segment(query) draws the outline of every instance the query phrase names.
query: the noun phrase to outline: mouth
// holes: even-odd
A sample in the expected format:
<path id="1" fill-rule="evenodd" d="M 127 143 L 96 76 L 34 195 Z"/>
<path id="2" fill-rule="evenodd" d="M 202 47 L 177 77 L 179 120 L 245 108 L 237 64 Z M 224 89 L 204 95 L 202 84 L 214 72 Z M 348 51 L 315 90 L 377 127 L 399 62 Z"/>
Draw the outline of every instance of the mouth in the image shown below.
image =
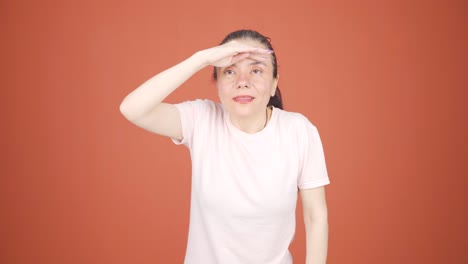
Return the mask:
<path id="1" fill-rule="evenodd" d="M 240 95 L 242 96 L 237 96 L 233 98 L 233 102 L 234 101 L 238 103 L 244 104 L 252 102 L 255 98 L 251 96 L 245 95 Z"/>

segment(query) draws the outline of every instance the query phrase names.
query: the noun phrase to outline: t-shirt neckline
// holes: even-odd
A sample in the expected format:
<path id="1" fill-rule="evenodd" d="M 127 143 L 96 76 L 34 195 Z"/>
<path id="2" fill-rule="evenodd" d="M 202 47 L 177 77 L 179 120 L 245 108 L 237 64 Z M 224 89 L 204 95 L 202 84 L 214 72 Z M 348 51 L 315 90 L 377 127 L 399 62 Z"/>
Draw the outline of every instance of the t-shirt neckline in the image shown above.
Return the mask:
<path id="1" fill-rule="evenodd" d="M 261 130 L 255 133 L 248 133 L 241 130 L 233 125 L 230 119 L 230 116 L 228 111 L 223 107 L 224 114 L 225 118 L 225 122 L 229 130 L 233 132 L 234 134 L 247 138 L 255 138 L 260 136 L 273 128 L 270 127 L 273 127 L 275 122 L 277 113 L 277 109 L 273 106 L 272 107 L 272 112 L 269 120 L 265 127 Z"/>

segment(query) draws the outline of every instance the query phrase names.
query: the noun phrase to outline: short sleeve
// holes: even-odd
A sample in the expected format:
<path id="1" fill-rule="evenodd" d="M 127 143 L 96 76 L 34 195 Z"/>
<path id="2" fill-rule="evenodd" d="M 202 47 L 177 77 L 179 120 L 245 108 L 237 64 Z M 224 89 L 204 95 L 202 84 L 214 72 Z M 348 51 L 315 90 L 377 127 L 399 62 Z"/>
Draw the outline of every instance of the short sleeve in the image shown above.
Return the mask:
<path id="1" fill-rule="evenodd" d="M 173 105 L 178 109 L 181 121 L 182 133 L 183 139 L 179 140 L 171 138 L 171 139 L 177 146 L 182 144 L 190 148 L 192 144 L 194 132 L 196 125 L 197 120 L 200 120 L 201 117 L 206 116 L 206 113 L 209 109 L 210 100 L 204 100 L 199 99 L 192 101 L 187 101 Z"/>
<path id="2" fill-rule="evenodd" d="M 300 127 L 300 131 L 298 131 L 300 163 L 300 169 L 298 179 L 298 189 L 308 189 L 326 185 L 330 183 L 327 171 L 323 148 L 322 143 L 317 128 L 304 117 L 304 122 Z"/>

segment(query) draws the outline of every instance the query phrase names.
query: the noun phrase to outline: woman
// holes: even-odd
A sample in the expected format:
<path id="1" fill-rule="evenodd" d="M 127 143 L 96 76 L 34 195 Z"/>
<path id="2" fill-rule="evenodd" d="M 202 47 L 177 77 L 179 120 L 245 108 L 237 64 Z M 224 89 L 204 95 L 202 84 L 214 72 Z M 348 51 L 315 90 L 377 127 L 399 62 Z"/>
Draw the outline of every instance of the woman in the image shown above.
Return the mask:
<path id="1" fill-rule="evenodd" d="M 241 30 L 229 34 L 219 46 L 200 51 L 182 62 L 154 76 L 128 95 L 121 104 L 120 110 L 127 119 L 136 125 L 160 135 L 168 136 L 177 144 L 184 144 L 190 149 L 192 163 L 192 186 L 190 224 L 185 263 L 192 264 L 246 263 L 259 264 L 267 263 L 278 264 L 293 263 L 288 248 L 295 233 L 295 211 L 298 189 L 302 200 L 306 233 L 306 263 L 325 263 L 327 254 L 328 225 L 324 186 L 329 183 L 321 142 L 317 130 L 303 115 L 282 110 L 281 96 L 277 85 L 278 81 L 276 56 L 268 38 L 253 30 Z M 214 66 L 214 76 L 221 104 L 206 100 L 189 101 L 173 105 L 162 102 L 168 95 L 199 70 L 210 65 Z"/>

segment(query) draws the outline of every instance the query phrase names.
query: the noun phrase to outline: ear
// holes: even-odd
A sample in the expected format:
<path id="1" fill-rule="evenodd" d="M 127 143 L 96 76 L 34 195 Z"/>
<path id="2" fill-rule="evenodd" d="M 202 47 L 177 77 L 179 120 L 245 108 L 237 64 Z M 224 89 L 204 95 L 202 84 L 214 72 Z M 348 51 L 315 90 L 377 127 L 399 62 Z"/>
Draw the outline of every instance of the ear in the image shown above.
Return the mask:
<path id="1" fill-rule="evenodd" d="M 278 84 L 279 79 L 279 75 L 278 73 L 276 78 L 274 78 L 273 82 L 272 86 L 273 84 L 271 96 L 272 97 L 275 95 L 277 86 Z"/>

